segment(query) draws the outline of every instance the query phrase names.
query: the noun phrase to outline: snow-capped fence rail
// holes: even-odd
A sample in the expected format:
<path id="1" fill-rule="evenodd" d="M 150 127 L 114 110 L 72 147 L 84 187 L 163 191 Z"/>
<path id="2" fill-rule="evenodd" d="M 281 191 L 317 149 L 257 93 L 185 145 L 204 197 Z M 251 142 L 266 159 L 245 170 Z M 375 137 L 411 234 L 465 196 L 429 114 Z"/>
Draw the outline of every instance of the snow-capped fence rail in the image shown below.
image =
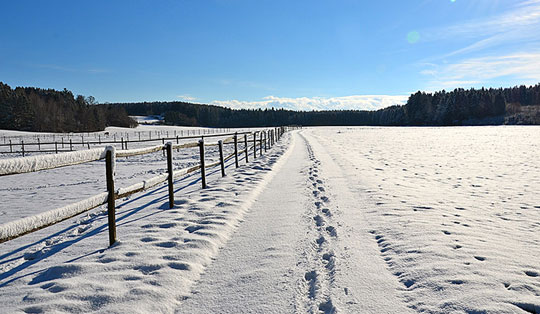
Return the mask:
<path id="1" fill-rule="evenodd" d="M 0 176 L 13 175 L 75 165 L 105 159 L 107 191 L 69 205 L 32 216 L 9 222 L 0 225 L 0 243 L 7 241 L 44 228 L 68 219 L 102 205 L 108 204 L 109 244 L 114 244 L 116 240 L 115 200 L 146 190 L 168 180 L 169 202 L 169 207 L 174 207 L 174 179 L 196 171 L 200 169 L 202 187 L 206 189 L 206 169 L 220 165 L 222 176 L 225 176 L 225 163 L 235 157 L 235 166 L 239 167 L 239 154 L 244 153 L 246 162 L 249 162 L 248 157 L 249 150 L 253 150 L 255 159 L 257 155 L 257 149 L 262 153 L 268 146 L 272 147 L 285 131 L 289 129 L 287 126 L 253 132 L 240 132 L 187 138 L 202 138 L 197 142 L 180 144 L 177 137 L 177 144 L 169 142 L 159 145 L 144 148 L 117 150 L 112 146 L 81 151 L 68 152 L 52 155 L 31 156 L 7 159 L 0 159 Z M 167 172 L 127 187 L 115 189 L 114 172 L 116 158 L 128 157 L 153 153 L 163 151 L 167 156 Z M 172 162 L 174 149 L 194 148 L 199 146 L 200 164 L 192 167 L 174 170 Z M 218 146 L 219 152 L 219 160 L 207 164 L 205 160 L 205 150 L 206 146 Z M 223 153 L 223 146 L 226 144 L 234 145 L 234 151 L 226 157 Z M 205 143 L 205 138 L 231 136 L 224 140 L 220 140 L 216 143 Z M 238 151 L 238 135 L 244 135 L 244 151 Z M 253 135 L 253 146 L 248 146 L 248 135 Z M 257 143 L 257 135 L 259 135 L 259 139 Z"/>

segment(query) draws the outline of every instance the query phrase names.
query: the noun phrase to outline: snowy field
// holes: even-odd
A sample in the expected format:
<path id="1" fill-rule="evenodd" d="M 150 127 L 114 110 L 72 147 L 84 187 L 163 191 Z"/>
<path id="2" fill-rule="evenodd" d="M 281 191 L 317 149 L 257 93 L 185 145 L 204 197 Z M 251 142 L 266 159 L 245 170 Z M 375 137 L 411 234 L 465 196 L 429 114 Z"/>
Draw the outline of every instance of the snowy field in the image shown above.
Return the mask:
<path id="1" fill-rule="evenodd" d="M 175 182 L 176 207 L 168 210 L 166 185 L 162 185 L 118 202 L 118 243 L 108 249 L 105 207 L 98 208 L 86 214 L 0 245 L 0 307 L 7 313 L 93 312 L 112 313 L 397 313 L 540 313 L 540 127 L 492 127 L 420 128 L 310 128 L 286 133 L 282 140 L 264 155 L 236 169 L 230 164 L 223 179 L 217 170 L 209 172 L 209 189 L 201 190 L 197 172 Z M 104 189 L 105 182 L 94 177 L 97 168 L 91 165 L 70 173 L 47 173 L 40 179 L 33 174 L 2 177 L 2 219 L 12 219 L 35 212 L 36 208 L 56 207 L 55 198 L 66 202 L 73 192 L 81 197 L 89 189 Z M 127 161 L 136 172 L 123 172 L 119 163 L 119 180 L 127 184 L 155 171 L 165 171 L 165 161 L 157 154 L 149 159 Z M 30 201 L 20 200 L 24 195 L 41 194 Z M 51 183 L 61 180 L 70 182 L 64 186 Z"/>

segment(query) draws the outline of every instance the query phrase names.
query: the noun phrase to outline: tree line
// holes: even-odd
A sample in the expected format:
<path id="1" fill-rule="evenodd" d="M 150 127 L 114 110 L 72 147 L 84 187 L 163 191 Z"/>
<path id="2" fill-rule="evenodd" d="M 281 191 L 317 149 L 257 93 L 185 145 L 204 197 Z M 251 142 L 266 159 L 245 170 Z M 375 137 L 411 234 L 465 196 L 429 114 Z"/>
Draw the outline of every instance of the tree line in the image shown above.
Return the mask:
<path id="1" fill-rule="evenodd" d="M 90 132 L 104 130 L 106 126 L 134 127 L 138 124 L 127 115 L 126 110 L 120 106 L 101 104 L 97 104 L 92 96 L 86 97 L 79 95 L 75 97 L 72 92 L 66 89 L 59 91 L 52 89 L 44 89 L 29 87 L 17 87 L 13 89 L 8 85 L 0 82 L 0 127 L 4 129 L 43 132 Z"/>
<path id="2" fill-rule="evenodd" d="M 219 127 L 244 127 L 290 125 L 319 126 L 329 125 L 358 126 L 362 125 L 371 126 L 449 126 L 499 124 L 540 124 L 540 84 L 531 87 L 521 86 L 493 89 L 456 89 L 450 92 L 442 91 L 432 93 L 418 92 L 411 95 L 405 105 L 397 105 L 374 111 L 352 110 L 318 111 L 294 111 L 282 109 L 231 109 L 218 106 L 180 102 L 159 102 L 121 103 L 115 104 L 124 108 L 131 115 L 163 115 L 165 124 L 173 125 Z"/>
<path id="3" fill-rule="evenodd" d="M 231 128 L 238 127 L 263 127 L 285 125 L 324 126 L 447 126 L 501 124 L 540 124 L 540 85 L 492 89 L 456 89 L 452 91 L 441 91 L 433 93 L 418 92 L 411 95 L 405 105 L 396 105 L 375 111 L 355 110 L 311 111 L 296 111 L 281 109 L 232 109 L 218 106 L 180 102 L 156 102 L 97 104 L 93 97 L 74 96 L 72 92 L 65 89 L 61 91 L 28 87 L 18 87 L 14 89 L 0 81 L 0 126 L 5 129 L 32 131 L 65 132 L 84 132 L 99 131 L 108 126 L 133 127 L 138 124 L 127 115 L 163 115 L 165 124 L 172 125 Z"/>

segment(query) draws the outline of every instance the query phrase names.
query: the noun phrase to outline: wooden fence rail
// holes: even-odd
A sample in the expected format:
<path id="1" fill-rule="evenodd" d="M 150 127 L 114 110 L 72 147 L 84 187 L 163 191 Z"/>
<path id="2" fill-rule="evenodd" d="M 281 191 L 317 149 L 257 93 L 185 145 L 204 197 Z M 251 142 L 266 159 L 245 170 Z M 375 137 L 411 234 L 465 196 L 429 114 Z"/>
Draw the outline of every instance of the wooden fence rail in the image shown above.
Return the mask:
<path id="1" fill-rule="evenodd" d="M 164 144 L 144 148 L 117 150 L 112 146 L 81 151 L 68 152 L 54 155 L 44 155 L 23 157 L 7 159 L 0 159 L 0 176 L 13 175 L 75 165 L 105 159 L 107 192 L 101 193 L 81 201 L 69 205 L 32 216 L 9 222 L 0 225 L 0 243 L 7 241 L 44 228 L 68 219 L 102 205 L 107 204 L 108 208 L 109 245 L 116 243 L 116 227 L 115 200 L 146 190 L 163 182 L 168 181 L 169 207 L 174 207 L 174 179 L 186 175 L 200 169 L 202 187 L 206 189 L 206 169 L 220 165 L 222 176 L 225 176 L 225 163 L 235 157 L 235 166 L 239 168 L 238 155 L 243 152 L 238 150 L 238 135 L 244 135 L 244 148 L 246 163 L 248 163 L 248 150 L 253 149 L 255 159 L 257 148 L 262 155 L 263 147 L 263 131 L 253 132 L 241 132 L 207 136 L 201 138 L 198 143 L 173 144 L 170 140 Z M 116 159 L 153 153 L 163 150 L 167 156 L 167 173 L 162 174 L 129 186 L 116 189 L 114 177 Z M 174 149 L 194 148 L 199 146 L 200 160 L 199 165 L 178 170 L 173 170 L 173 153 Z M 207 164 L 205 158 L 205 150 L 206 146 L 218 146 L 220 160 Z M 280 127 L 272 130 L 264 131 L 264 133 L 270 132 L 271 136 L 268 144 L 271 148 L 275 143 L 289 127 Z M 228 136 L 232 134 L 233 136 L 214 143 L 205 143 L 204 138 Z M 225 157 L 223 151 L 223 144 L 234 144 L 234 152 Z M 248 134 L 253 134 L 253 145 L 248 147 Z M 256 133 L 260 133 L 259 144 L 256 140 Z M 265 134 L 264 145 L 266 152 L 267 139 Z"/>

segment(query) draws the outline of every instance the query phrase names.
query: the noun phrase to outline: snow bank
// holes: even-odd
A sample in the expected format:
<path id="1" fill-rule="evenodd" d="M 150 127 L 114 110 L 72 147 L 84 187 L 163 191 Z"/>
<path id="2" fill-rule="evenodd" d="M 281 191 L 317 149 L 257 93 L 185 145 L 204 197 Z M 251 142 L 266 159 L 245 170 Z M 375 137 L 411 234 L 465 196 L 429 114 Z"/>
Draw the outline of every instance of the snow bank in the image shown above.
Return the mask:
<path id="1" fill-rule="evenodd" d="M 0 243 L 10 239 L 42 228 L 51 225 L 69 218 L 106 203 L 109 193 L 105 192 L 75 203 L 56 209 L 51 210 L 37 215 L 10 222 L 0 225 Z"/>
<path id="2" fill-rule="evenodd" d="M 4 159 L 0 160 L 0 176 L 22 173 L 32 172 L 79 164 L 99 160 L 105 158 L 105 152 L 107 151 L 101 148 L 63 153 L 51 155 L 44 155 Z"/>

